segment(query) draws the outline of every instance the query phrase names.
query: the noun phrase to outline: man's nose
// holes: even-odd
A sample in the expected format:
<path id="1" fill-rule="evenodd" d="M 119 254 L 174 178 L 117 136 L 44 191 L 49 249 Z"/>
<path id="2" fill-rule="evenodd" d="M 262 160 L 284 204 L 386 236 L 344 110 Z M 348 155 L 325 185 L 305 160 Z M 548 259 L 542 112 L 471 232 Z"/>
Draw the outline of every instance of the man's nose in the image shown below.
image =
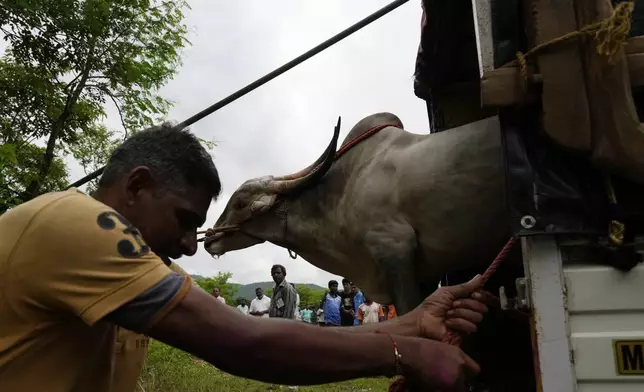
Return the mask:
<path id="1" fill-rule="evenodd" d="M 197 251 L 198 242 L 197 241 L 197 236 L 196 231 L 192 231 L 194 232 L 189 232 L 184 235 L 181 241 L 182 252 L 186 255 L 190 256 L 194 255 Z"/>

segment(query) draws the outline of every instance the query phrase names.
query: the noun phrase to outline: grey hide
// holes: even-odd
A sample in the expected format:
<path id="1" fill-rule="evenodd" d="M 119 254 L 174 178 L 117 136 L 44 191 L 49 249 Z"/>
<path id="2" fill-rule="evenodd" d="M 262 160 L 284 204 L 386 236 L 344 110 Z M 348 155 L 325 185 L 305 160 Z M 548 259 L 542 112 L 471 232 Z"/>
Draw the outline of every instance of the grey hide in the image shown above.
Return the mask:
<path id="1" fill-rule="evenodd" d="M 498 119 L 494 117 L 436 134 L 426 135 L 415 134 L 393 127 L 388 127 L 356 146 L 334 163 L 322 178 L 303 189 L 296 183 L 278 191 L 269 185 L 280 182 L 280 178 L 269 176 L 245 181 L 233 195 L 214 227 L 239 224 L 241 230 L 234 233 L 218 233 L 207 239 L 205 247 L 215 257 L 267 241 L 292 250 L 314 265 L 332 273 L 350 278 L 370 297 L 381 303 L 394 303 L 401 315 L 410 311 L 435 289 L 439 280 L 444 274 L 475 266 L 488 265 L 509 237 L 501 139 Z M 378 113 L 361 120 L 347 136 L 345 143 L 375 125 L 391 123 L 403 125 L 394 114 Z M 287 229 L 284 230 L 283 210 L 287 211 Z"/>

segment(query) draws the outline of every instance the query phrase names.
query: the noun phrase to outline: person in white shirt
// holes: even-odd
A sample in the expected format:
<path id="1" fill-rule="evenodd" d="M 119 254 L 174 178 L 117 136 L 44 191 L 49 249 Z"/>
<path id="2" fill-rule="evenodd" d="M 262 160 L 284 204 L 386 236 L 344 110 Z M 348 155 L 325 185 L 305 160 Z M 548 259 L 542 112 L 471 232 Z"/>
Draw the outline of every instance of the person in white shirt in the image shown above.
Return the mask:
<path id="1" fill-rule="evenodd" d="M 250 305 L 248 314 L 254 316 L 269 318 L 269 311 L 271 299 L 263 294 L 263 289 L 258 287 L 255 291 L 257 296 L 252 300 Z"/>
<path id="2" fill-rule="evenodd" d="M 295 318 L 296 320 L 301 321 L 302 319 L 301 320 L 300 307 L 299 309 L 300 303 L 300 297 L 299 292 L 298 294 L 296 290 L 296 303 L 294 313 L 295 311 Z M 292 287 L 296 289 L 296 287 L 294 283 L 290 283 Z"/>
<path id="3" fill-rule="evenodd" d="M 220 295 L 220 289 L 219 287 L 215 287 L 213 290 L 212 294 L 216 299 L 225 304 L 226 302 L 224 297 Z"/>
<path id="4" fill-rule="evenodd" d="M 324 310 L 320 308 L 316 311 L 318 325 L 323 326 L 325 325 L 324 312 Z"/>
<path id="5" fill-rule="evenodd" d="M 379 303 L 373 302 L 372 300 L 365 296 L 365 302 L 359 306 L 358 315 L 358 320 L 360 324 L 366 324 L 377 323 L 381 322 L 385 320 L 385 316 L 382 307 Z"/>
<path id="6" fill-rule="evenodd" d="M 237 310 L 241 313 L 247 315 L 248 315 L 249 309 L 248 304 L 247 306 L 247 301 L 244 297 L 240 300 L 240 304 L 237 306 Z"/>

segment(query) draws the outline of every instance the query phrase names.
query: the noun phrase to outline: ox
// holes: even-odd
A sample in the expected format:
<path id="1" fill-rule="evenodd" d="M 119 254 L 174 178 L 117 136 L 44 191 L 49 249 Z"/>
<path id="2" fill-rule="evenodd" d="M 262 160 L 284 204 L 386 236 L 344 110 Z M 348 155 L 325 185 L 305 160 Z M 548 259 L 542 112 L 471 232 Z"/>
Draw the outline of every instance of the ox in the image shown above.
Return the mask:
<path id="1" fill-rule="evenodd" d="M 343 145 L 375 126 L 391 124 L 349 150 L 334 162 L 339 126 L 328 148 L 314 164 L 295 174 L 279 177 L 267 176 L 246 181 L 235 191 L 205 242 L 205 247 L 210 254 L 217 256 L 267 241 L 295 252 L 314 265 L 329 272 L 351 278 L 374 300 L 381 303 L 394 303 L 401 314 L 411 310 L 433 291 L 444 274 L 489 264 L 510 235 L 507 216 L 502 143 L 498 119 L 491 118 L 436 134 L 420 135 L 405 131 L 399 117 L 389 113 L 377 113 L 360 120 L 348 134 Z"/>

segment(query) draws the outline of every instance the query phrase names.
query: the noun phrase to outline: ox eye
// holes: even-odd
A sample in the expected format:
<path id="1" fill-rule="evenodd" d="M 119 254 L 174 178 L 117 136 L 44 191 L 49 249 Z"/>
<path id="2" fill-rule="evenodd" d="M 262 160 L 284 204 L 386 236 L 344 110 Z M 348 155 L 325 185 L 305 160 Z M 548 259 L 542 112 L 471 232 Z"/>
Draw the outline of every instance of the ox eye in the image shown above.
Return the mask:
<path id="1" fill-rule="evenodd" d="M 246 202 L 242 200 L 237 200 L 239 201 L 236 201 L 234 206 L 236 210 L 237 209 L 242 209 L 246 207 Z"/>

